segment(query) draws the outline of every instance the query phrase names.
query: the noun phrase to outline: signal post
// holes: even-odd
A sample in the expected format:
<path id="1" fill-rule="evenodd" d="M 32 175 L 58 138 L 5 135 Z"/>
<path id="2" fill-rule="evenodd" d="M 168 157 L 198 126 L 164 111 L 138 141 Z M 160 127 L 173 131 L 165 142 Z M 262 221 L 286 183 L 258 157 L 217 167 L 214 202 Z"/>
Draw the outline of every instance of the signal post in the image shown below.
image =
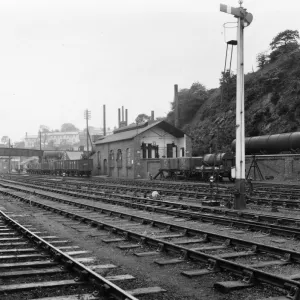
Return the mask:
<path id="1" fill-rule="evenodd" d="M 253 19 L 253 17 L 251 13 L 246 12 L 246 9 L 241 6 L 237 8 L 228 6 L 224 4 L 220 4 L 220 11 L 234 15 L 238 19 L 237 26 L 237 76 L 236 103 L 236 164 L 235 169 L 236 187 L 237 191 L 235 195 L 234 204 L 234 209 L 242 209 L 246 208 L 245 189 L 245 126 L 244 103 L 244 40 L 243 33 L 244 27 L 249 26 Z M 240 0 L 239 3 L 241 5 L 243 1 Z"/>

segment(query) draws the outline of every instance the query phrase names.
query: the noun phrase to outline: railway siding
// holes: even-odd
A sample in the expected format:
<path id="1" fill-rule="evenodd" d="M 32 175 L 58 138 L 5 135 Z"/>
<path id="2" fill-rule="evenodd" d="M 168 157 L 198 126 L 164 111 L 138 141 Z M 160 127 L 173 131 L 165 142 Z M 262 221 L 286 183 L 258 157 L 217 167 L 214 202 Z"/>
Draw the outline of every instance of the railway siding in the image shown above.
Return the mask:
<path id="1" fill-rule="evenodd" d="M 91 225 L 97 226 L 103 229 L 113 230 L 114 232 L 122 235 L 126 234 L 126 239 L 136 242 L 141 240 L 148 245 L 157 247 L 165 252 L 168 252 L 180 255 L 181 259 L 191 259 L 206 262 L 210 261 L 210 265 L 214 265 L 218 270 L 227 270 L 243 277 L 243 274 L 254 274 L 251 278 L 255 279 L 262 282 L 266 282 L 274 284 L 284 288 L 288 285 L 292 285 L 294 288 L 298 288 L 298 283 L 291 280 L 287 280 L 271 273 L 270 276 L 262 271 L 251 267 L 232 262 L 217 256 L 204 253 L 178 245 L 139 234 L 131 230 L 126 230 L 122 227 L 109 224 L 106 222 L 94 220 L 82 215 L 75 214 L 69 211 L 63 210 L 39 203 L 39 206 L 47 207 L 53 211 L 59 211 L 66 216 L 74 218 L 78 218 L 81 222 L 85 222 Z M 248 242 L 243 240 L 225 237 L 223 235 L 223 243 L 228 246 L 235 246 L 252 248 L 253 252 L 262 253 L 268 253 L 272 255 L 279 255 L 286 261 L 283 263 L 289 263 L 293 261 L 299 261 L 299 254 L 288 251 L 274 247 L 266 246 Z M 220 235 L 212 234 L 206 232 L 188 228 L 181 226 L 168 224 L 169 228 L 168 229 L 172 231 L 181 231 L 184 236 L 189 236 L 206 235 L 210 241 L 216 240 L 220 240 Z M 145 223 L 150 222 L 152 226 L 166 226 L 167 222 L 159 222 L 142 218 L 141 222 Z M 109 214 L 113 215 L 112 210 Z M 85 205 L 77 204 L 83 207 Z M 257 246 L 253 249 L 254 244 Z M 273 261 L 273 264 L 278 263 Z M 25 201 L 29 201 L 27 198 Z"/>

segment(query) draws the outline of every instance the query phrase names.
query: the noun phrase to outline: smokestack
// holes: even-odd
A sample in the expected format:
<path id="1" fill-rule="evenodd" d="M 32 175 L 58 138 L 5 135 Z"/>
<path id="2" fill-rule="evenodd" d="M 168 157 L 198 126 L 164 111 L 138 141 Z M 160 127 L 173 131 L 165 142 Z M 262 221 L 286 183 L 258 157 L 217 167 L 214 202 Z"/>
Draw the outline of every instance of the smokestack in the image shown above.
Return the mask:
<path id="1" fill-rule="evenodd" d="M 106 136 L 106 108 L 104 104 L 103 107 L 103 136 Z"/>
<path id="2" fill-rule="evenodd" d="M 119 107 L 118 112 L 118 128 L 120 128 L 120 124 L 121 120 L 120 117 L 121 119 L 121 111 Z"/>
<path id="3" fill-rule="evenodd" d="M 128 125 L 128 109 L 125 109 L 125 121 L 127 127 Z"/>
<path id="4" fill-rule="evenodd" d="M 154 111 L 151 111 L 151 121 L 154 121 Z"/>
<path id="5" fill-rule="evenodd" d="M 122 122 L 124 122 L 124 106 L 122 106 Z"/>
<path id="6" fill-rule="evenodd" d="M 174 94 L 175 110 L 175 127 L 179 127 L 179 114 L 178 99 L 178 86 L 176 83 L 174 86 Z"/>

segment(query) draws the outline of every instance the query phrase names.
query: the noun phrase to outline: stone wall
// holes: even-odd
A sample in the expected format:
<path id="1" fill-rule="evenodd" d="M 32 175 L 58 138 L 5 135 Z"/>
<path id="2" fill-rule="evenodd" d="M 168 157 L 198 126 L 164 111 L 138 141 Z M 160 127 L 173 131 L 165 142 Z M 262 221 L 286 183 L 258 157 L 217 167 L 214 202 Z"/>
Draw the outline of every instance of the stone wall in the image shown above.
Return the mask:
<path id="1" fill-rule="evenodd" d="M 300 180 L 300 155 L 294 154 L 296 155 L 290 154 L 284 154 L 280 155 L 256 155 L 256 161 L 258 166 L 265 180 L 276 181 L 296 181 Z M 253 161 L 253 157 L 249 156 L 246 156 L 246 177 L 248 173 L 251 165 Z M 250 171 L 250 175 L 252 179 L 255 179 L 254 169 L 256 173 L 256 179 L 259 180 L 258 172 L 256 168 L 252 167 Z"/>

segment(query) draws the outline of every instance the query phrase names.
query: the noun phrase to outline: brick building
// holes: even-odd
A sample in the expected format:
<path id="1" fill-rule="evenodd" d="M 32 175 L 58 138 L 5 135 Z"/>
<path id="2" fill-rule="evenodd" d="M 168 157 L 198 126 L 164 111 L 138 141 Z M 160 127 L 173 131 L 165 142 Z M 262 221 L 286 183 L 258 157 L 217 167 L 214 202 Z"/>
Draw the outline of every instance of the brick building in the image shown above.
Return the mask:
<path id="1" fill-rule="evenodd" d="M 137 126 L 136 124 L 122 127 L 114 131 L 114 134 L 105 137 L 95 142 L 95 154 L 93 155 L 94 167 L 93 175 L 106 175 L 117 178 L 147 178 L 148 171 L 154 176 L 158 171 L 160 167 L 160 163 L 159 158 L 166 157 L 180 157 L 191 156 L 191 138 L 175 127 L 164 121 L 150 121 Z"/>

